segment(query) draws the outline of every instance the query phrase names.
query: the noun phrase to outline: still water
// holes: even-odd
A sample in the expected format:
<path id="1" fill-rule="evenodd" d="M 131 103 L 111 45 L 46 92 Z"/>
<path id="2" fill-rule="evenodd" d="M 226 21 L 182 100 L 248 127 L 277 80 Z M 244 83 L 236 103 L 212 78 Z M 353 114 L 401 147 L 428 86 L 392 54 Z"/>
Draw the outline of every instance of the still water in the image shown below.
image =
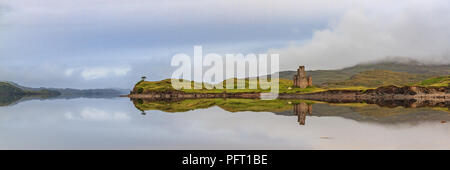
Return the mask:
<path id="1" fill-rule="evenodd" d="M 231 100 L 217 104 L 212 104 L 207 101 L 199 101 L 195 106 L 205 103 L 208 105 L 195 108 L 188 104 L 197 101 L 177 102 L 187 109 L 178 107 L 174 109 L 172 103 L 132 102 L 127 98 L 78 98 L 76 99 L 63 99 L 29 100 L 5 106 L 0 107 L 0 149 L 450 149 L 450 114 L 447 108 L 411 108 L 397 107 L 391 108 L 365 104 L 294 103 L 290 101 L 282 101 L 283 105 L 275 105 L 271 103 L 262 103 L 272 109 L 265 109 L 247 101 L 243 107 L 240 102 Z"/>

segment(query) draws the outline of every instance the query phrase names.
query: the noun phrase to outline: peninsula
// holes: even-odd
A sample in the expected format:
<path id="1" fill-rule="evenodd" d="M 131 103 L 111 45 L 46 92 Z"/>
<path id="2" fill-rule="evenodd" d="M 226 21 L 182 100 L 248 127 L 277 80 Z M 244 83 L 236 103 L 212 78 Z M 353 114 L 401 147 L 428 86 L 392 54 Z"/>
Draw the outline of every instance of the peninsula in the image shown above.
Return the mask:
<path id="1" fill-rule="evenodd" d="M 322 75 L 312 75 L 307 73 L 304 66 L 300 66 L 291 79 L 279 78 L 279 99 L 302 99 L 326 101 L 344 101 L 353 102 L 383 100 L 407 100 L 432 101 L 448 103 L 450 99 L 449 87 L 450 77 L 446 72 L 441 72 L 444 74 L 414 74 L 403 72 L 399 72 L 388 70 L 369 69 L 365 70 L 362 67 L 374 68 L 374 65 L 381 65 L 378 64 L 358 66 L 361 71 L 352 75 L 348 78 L 337 81 L 335 75 L 332 81 L 324 82 L 322 79 L 322 84 L 314 84 L 315 76 L 322 78 L 331 71 L 323 71 Z M 260 88 L 259 80 L 257 89 L 248 89 L 250 79 L 246 77 L 245 81 L 246 89 L 226 89 L 224 85 L 226 81 L 221 82 L 224 88 L 220 89 L 215 88 L 211 89 L 204 88 L 200 89 L 185 89 L 175 90 L 171 85 L 171 79 L 167 79 L 159 81 L 148 81 L 142 80 L 136 84 L 128 96 L 133 99 L 169 99 L 173 98 L 182 99 L 211 98 L 249 98 L 256 99 L 260 98 L 262 93 L 267 93 L 271 90 L 264 90 Z M 205 83 L 201 83 L 202 87 L 214 85 Z M 192 87 L 200 82 L 191 82 Z M 235 88 L 237 79 L 235 77 Z M 446 65 L 445 70 L 449 69 Z"/>

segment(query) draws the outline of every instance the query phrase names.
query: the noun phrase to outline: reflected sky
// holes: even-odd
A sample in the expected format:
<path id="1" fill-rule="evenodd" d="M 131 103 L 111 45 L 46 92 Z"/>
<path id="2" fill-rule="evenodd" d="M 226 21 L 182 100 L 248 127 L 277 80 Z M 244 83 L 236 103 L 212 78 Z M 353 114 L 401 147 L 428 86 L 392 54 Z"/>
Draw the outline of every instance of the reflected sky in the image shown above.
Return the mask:
<path id="1" fill-rule="evenodd" d="M 180 113 L 168 113 L 156 110 L 146 111 L 146 115 L 142 115 L 127 98 L 99 99 L 82 99 L 34 100 L 22 102 L 12 106 L 0 107 L 0 149 L 450 149 L 450 123 L 441 123 L 437 121 L 426 121 L 413 124 L 406 122 L 402 122 L 394 124 L 386 124 L 363 121 L 337 116 L 314 116 L 318 112 L 327 112 L 326 104 L 314 105 L 312 116 L 306 116 L 306 125 L 299 125 L 297 116 L 288 116 L 276 114 L 269 112 L 228 112 L 216 106 L 205 109 L 201 109 Z"/>

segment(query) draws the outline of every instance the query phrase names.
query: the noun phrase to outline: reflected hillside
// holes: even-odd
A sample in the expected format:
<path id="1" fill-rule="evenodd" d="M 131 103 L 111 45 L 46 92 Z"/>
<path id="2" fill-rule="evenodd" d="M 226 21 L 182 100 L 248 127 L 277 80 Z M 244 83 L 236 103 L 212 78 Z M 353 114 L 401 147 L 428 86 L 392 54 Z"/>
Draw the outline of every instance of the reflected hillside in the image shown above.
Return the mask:
<path id="1" fill-rule="evenodd" d="M 87 98 L 116 98 L 120 96 L 113 94 L 105 94 L 103 95 L 62 95 L 58 96 L 40 95 L 0 95 L 0 107 L 3 106 L 11 106 L 17 104 L 21 102 L 32 100 L 50 100 L 63 99 L 70 100 L 68 99 Z"/>
<path id="2" fill-rule="evenodd" d="M 0 106 L 7 106 L 15 104 L 22 98 L 22 96 L 12 95 L 0 95 Z"/>
<path id="3" fill-rule="evenodd" d="M 83 89 L 57 88 L 46 88 L 42 87 L 38 88 L 25 87 L 13 82 L 0 82 L 0 106 L 8 106 L 16 104 L 23 101 L 38 99 L 40 100 L 49 99 L 63 99 L 86 98 L 110 98 L 119 97 L 120 95 L 127 94 L 129 90 L 123 89 Z"/>
<path id="4" fill-rule="evenodd" d="M 235 99 L 211 98 L 209 99 L 196 99 L 174 100 L 156 100 L 136 99 L 132 99 L 133 103 L 137 109 L 142 111 L 149 110 L 158 110 L 171 113 L 178 112 L 184 112 L 197 109 L 203 109 L 215 106 L 217 106 L 227 111 L 232 112 L 252 111 L 255 112 L 280 112 L 288 110 L 292 110 L 292 104 L 304 102 L 312 103 L 312 101 L 298 100 L 268 100 L 246 99 Z"/>
<path id="5" fill-rule="evenodd" d="M 0 95 L 0 106 L 9 106 L 14 105 L 18 103 L 30 100 L 44 100 L 49 99 L 56 98 L 55 96 L 43 95 Z"/>
<path id="6" fill-rule="evenodd" d="M 323 103 L 314 104 L 314 109 L 312 115 L 317 116 L 321 116 L 325 117 L 332 116 L 336 116 L 354 120 L 361 122 L 366 122 L 383 124 L 387 124 L 406 123 L 414 125 L 423 122 L 434 122 L 439 123 L 442 121 L 446 122 L 450 121 L 450 112 L 448 107 L 430 107 L 426 106 L 420 107 L 402 107 L 404 106 L 390 107 L 382 106 L 374 104 L 356 103 L 351 103 L 339 104 L 333 103 L 327 104 Z"/>
<path id="7" fill-rule="evenodd" d="M 385 124 L 407 123 L 414 124 L 422 122 L 433 121 L 433 122 L 450 121 L 450 113 L 449 109 L 445 103 L 436 102 L 412 101 L 383 101 L 377 104 L 359 103 L 328 103 L 316 101 L 304 100 L 269 100 L 247 99 L 231 99 L 215 98 L 213 99 L 197 99 L 175 100 L 148 100 L 136 99 L 132 100 L 135 107 L 145 115 L 147 110 L 158 110 L 170 113 L 185 112 L 198 109 L 204 109 L 217 106 L 229 112 L 243 112 L 247 111 L 258 112 L 271 112 L 277 115 L 284 116 L 298 116 L 298 122 L 301 126 L 307 124 L 307 116 L 326 117 L 341 117 L 358 121 Z"/>

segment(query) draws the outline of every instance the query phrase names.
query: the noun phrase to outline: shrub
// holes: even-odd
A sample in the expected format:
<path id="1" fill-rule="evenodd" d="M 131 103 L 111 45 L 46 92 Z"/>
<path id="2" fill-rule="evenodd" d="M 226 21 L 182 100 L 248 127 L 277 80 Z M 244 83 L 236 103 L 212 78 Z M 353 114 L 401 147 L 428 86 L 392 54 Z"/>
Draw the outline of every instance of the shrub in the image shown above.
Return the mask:
<path id="1" fill-rule="evenodd" d="M 144 89 L 142 88 L 138 88 L 137 90 L 138 94 L 139 94 L 143 93 Z"/>

